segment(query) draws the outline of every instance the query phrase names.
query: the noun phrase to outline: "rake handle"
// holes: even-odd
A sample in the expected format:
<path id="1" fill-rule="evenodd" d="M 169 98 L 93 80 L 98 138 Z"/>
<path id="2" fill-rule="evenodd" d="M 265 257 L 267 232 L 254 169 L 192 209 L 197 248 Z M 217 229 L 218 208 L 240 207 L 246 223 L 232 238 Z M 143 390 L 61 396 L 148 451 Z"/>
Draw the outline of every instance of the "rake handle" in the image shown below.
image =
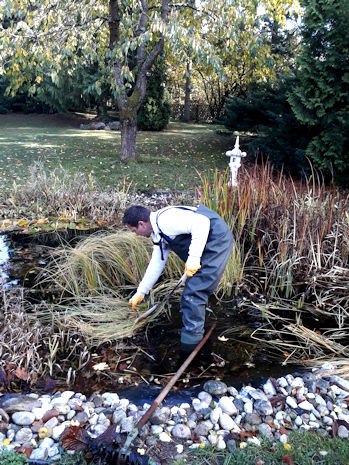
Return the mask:
<path id="1" fill-rule="evenodd" d="M 136 426 L 139 432 L 149 419 L 152 414 L 166 396 L 181 375 L 195 357 L 199 351 L 206 342 L 217 324 L 214 323 L 204 337 L 188 357 L 183 363 L 169 382 L 153 402 L 151 406 L 138 422 Z"/>

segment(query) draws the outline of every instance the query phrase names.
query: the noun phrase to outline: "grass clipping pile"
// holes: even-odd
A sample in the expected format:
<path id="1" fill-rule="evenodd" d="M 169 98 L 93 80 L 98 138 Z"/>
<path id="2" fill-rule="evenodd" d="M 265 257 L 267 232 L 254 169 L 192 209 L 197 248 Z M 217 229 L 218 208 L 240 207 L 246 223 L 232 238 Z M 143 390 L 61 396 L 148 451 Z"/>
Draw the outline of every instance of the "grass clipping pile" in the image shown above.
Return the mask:
<path id="1" fill-rule="evenodd" d="M 110 341 L 120 340 L 131 336 L 140 328 L 156 318 L 164 311 L 165 305 L 161 304 L 152 314 L 142 320 L 138 321 L 138 317 L 148 309 L 148 305 L 141 304 L 138 311 L 132 311 L 128 300 L 135 290 L 145 271 L 151 256 L 152 244 L 149 240 L 124 231 L 120 231 L 113 234 L 99 233 L 85 239 L 74 248 L 70 247 L 65 247 L 55 254 L 53 261 L 45 271 L 45 278 L 39 284 L 53 286 L 60 291 L 57 303 L 50 305 L 49 309 L 38 313 L 39 320 L 48 322 L 53 320 L 57 324 L 80 330 L 88 341 L 93 345 L 97 345 Z M 154 289 L 149 303 L 153 303 L 154 293 L 160 302 L 172 289 L 181 275 L 183 266 L 173 254 L 168 261 L 164 275 L 164 280 Z"/>

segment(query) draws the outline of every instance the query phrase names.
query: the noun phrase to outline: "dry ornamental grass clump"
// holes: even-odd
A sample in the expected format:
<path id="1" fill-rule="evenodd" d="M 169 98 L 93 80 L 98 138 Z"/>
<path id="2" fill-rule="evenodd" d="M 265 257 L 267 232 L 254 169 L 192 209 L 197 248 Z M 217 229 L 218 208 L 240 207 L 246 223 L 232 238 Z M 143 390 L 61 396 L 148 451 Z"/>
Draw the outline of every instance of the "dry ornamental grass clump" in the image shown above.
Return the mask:
<path id="1" fill-rule="evenodd" d="M 37 316 L 42 320 L 48 321 L 52 320 L 81 331 L 90 343 L 96 345 L 109 341 L 121 340 L 132 335 L 140 328 L 155 318 L 163 311 L 164 307 L 160 305 L 156 311 L 144 320 L 138 321 L 139 313 L 131 310 L 128 300 L 136 288 L 143 276 L 150 259 L 153 245 L 151 241 L 124 230 L 113 233 L 98 233 L 83 240 L 75 247 L 66 247 L 60 250 L 51 264 L 45 271 L 47 275 L 40 285 L 49 283 L 60 290 L 59 301 L 53 305 Z M 184 266 L 176 256 L 171 254 L 164 273 L 164 279 L 154 287 L 153 293 L 159 301 L 172 290 L 182 273 Z M 142 305 L 139 312 L 143 312 L 147 309 Z M 151 296 L 150 302 L 154 301 Z"/>

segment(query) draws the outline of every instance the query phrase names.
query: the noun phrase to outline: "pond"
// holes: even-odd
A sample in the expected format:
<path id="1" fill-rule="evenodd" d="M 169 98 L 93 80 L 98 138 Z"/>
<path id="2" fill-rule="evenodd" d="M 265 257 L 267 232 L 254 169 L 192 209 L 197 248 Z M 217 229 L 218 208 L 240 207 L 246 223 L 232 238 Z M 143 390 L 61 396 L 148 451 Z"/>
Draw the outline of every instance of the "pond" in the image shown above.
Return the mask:
<path id="1" fill-rule="evenodd" d="M 295 367 L 285 366 L 270 354 L 270 347 L 250 338 L 251 333 L 263 323 L 262 315 L 251 307 L 241 311 L 236 299 L 222 304 L 213 299 L 208 304 L 206 318 L 207 329 L 215 322 L 216 327 L 209 341 L 187 370 L 175 387 L 180 388 L 193 388 L 208 379 L 220 379 L 238 388 L 245 383 L 257 384 L 263 379 L 269 377 L 278 377 L 293 371 Z M 179 337 L 181 325 L 181 316 L 178 303 L 170 305 L 169 315 L 164 314 L 148 327 L 146 331 L 141 331 L 129 340 L 129 349 L 116 360 L 115 351 L 110 347 L 99 347 L 96 351 L 98 356 L 94 362 L 113 360 L 115 368 L 113 373 L 102 373 L 97 376 L 90 365 L 77 376 L 75 382 L 75 390 L 88 394 L 94 389 L 112 390 L 129 388 L 136 385 L 148 386 L 142 390 L 142 397 L 139 402 L 145 401 L 144 396 L 151 394 L 151 386 L 155 384 L 155 390 L 166 384 L 171 374 L 175 373 L 181 363 L 179 345 Z M 53 248 L 57 248 L 63 243 L 73 243 L 87 233 L 71 231 L 63 234 L 51 233 L 32 235 L 14 234 L 0 237 L 0 284 L 6 292 L 12 288 L 22 286 L 25 290 L 26 299 L 33 303 L 39 303 L 43 299 L 49 300 L 51 295 L 43 295 L 41 290 L 34 287 L 36 278 L 48 262 Z"/>

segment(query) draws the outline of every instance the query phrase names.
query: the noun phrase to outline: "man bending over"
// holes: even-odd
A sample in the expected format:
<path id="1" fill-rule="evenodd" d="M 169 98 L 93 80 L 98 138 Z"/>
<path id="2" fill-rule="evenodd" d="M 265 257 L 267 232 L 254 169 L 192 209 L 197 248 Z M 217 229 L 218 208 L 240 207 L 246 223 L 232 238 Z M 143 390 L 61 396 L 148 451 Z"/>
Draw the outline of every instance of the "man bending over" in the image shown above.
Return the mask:
<path id="1" fill-rule="evenodd" d="M 182 313 L 181 348 L 184 352 L 191 352 L 201 340 L 204 334 L 205 311 L 208 298 L 214 292 L 218 285 L 225 268 L 232 249 L 233 240 L 231 232 L 228 226 L 219 215 L 201 204 L 198 208 L 185 206 L 169 207 L 153 212 L 142 206 L 131 206 L 125 213 L 123 222 L 130 230 L 138 235 L 146 237 L 152 236 L 154 247 L 152 255 L 145 274 L 138 287 L 137 291 L 129 301 L 133 310 L 143 299 L 157 281 L 163 270 L 171 249 L 185 262 L 185 270 L 187 277 L 182 296 L 180 309 Z"/>

